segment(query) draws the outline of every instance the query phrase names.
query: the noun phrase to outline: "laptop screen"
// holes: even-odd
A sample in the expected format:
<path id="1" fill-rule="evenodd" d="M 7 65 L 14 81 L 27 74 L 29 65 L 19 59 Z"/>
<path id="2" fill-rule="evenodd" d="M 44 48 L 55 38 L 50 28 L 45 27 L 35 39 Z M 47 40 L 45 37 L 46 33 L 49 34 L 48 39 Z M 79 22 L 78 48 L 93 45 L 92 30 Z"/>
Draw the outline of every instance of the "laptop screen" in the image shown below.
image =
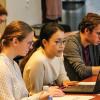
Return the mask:
<path id="1" fill-rule="evenodd" d="M 94 90 L 96 92 L 100 91 L 100 71 L 99 71 L 96 82 Z"/>

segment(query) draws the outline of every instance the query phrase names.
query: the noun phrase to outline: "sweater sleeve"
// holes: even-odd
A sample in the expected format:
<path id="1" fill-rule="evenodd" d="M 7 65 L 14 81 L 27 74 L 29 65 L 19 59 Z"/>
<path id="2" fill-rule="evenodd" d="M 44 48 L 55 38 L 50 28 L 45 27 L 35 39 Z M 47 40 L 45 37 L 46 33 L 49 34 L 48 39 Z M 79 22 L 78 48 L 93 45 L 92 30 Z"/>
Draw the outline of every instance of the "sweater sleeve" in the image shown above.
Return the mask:
<path id="1" fill-rule="evenodd" d="M 71 66 L 67 66 L 70 67 L 71 67 L 76 71 L 74 72 L 78 73 L 79 77 L 83 79 L 84 78 L 92 75 L 92 67 L 90 66 L 86 66 L 83 60 L 82 53 L 82 49 L 80 43 L 79 44 L 78 40 L 76 40 L 73 38 L 69 39 L 66 41 L 66 44 L 64 52 L 64 56 L 67 60 L 68 59 L 69 62 Z"/>
<path id="2" fill-rule="evenodd" d="M 69 80 L 68 75 L 67 77 L 67 72 L 65 71 L 64 62 L 63 64 L 63 59 L 61 58 L 59 58 L 60 66 L 60 73 L 57 80 L 58 84 L 60 85 L 64 82 L 62 81 Z"/>
<path id="3" fill-rule="evenodd" d="M 31 61 L 33 62 L 27 64 L 25 67 L 24 73 L 23 76 L 25 82 L 28 90 L 30 92 L 30 96 L 31 95 L 38 92 L 42 90 L 43 84 L 44 73 L 44 69 L 43 65 L 39 62 L 35 61 Z"/>
<path id="4" fill-rule="evenodd" d="M 34 94 L 31 96 L 22 98 L 21 100 L 39 100 L 40 93 L 36 93 L 38 94 Z"/>

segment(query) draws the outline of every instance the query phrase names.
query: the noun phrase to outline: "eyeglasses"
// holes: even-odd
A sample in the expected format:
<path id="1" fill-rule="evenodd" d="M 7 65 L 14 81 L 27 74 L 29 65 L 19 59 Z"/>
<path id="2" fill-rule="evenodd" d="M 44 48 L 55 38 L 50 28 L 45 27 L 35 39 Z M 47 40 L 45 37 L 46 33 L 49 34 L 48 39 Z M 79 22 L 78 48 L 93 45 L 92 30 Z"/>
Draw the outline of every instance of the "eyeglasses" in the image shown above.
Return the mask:
<path id="1" fill-rule="evenodd" d="M 66 41 L 67 40 L 57 40 L 55 41 L 56 45 L 61 46 L 61 45 L 65 45 Z"/>
<path id="2" fill-rule="evenodd" d="M 27 43 L 29 46 L 33 46 L 34 42 L 32 41 L 31 41 Z"/>
<path id="3" fill-rule="evenodd" d="M 95 33 L 100 36 L 100 32 Z"/>

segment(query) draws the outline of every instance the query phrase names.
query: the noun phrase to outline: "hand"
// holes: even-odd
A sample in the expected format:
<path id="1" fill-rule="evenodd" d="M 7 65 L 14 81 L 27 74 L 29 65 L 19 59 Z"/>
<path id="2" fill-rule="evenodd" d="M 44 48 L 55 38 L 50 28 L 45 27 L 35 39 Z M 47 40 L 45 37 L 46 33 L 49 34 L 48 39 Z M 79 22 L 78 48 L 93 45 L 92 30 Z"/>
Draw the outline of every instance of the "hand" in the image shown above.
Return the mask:
<path id="1" fill-rule="evenodd" d="M 77 85 L 78 81 L 64 81 L 63 84 L 64 87 L 73 86 L 73 85 Z"/>
<path id="2" fill-rule="evenodd" d="M 48 100 L 49 94 L 48 92 L 44 91 L 42 92 L 41 93 L 39 99 L 40 100 Z"/>
<path id="3" fill-rule="evenodd" d="M 58 86 L 52 86 L 50 87 L 49 87 L 48 91 L 49 95 L 54 96 L 64 96 L 65 95 L 63 91 L 61 89 L 60 90 Z"/>

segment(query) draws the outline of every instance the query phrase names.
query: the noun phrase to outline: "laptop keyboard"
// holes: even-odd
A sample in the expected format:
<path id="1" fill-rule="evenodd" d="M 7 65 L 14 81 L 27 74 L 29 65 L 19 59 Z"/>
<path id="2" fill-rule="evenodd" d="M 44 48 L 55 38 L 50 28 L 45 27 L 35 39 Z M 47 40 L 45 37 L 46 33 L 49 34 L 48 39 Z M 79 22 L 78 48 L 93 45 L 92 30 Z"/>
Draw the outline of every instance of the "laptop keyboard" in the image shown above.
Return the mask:
<path id="1" fill-rule="evenodd" d="M 94 88 L 94 85 L 76 85 L 78 86 L 73 86 L 67 87 L 62 91 L 67 92 L 81 92 L 79 93 L 84 92 L 93 92 Z"/>

